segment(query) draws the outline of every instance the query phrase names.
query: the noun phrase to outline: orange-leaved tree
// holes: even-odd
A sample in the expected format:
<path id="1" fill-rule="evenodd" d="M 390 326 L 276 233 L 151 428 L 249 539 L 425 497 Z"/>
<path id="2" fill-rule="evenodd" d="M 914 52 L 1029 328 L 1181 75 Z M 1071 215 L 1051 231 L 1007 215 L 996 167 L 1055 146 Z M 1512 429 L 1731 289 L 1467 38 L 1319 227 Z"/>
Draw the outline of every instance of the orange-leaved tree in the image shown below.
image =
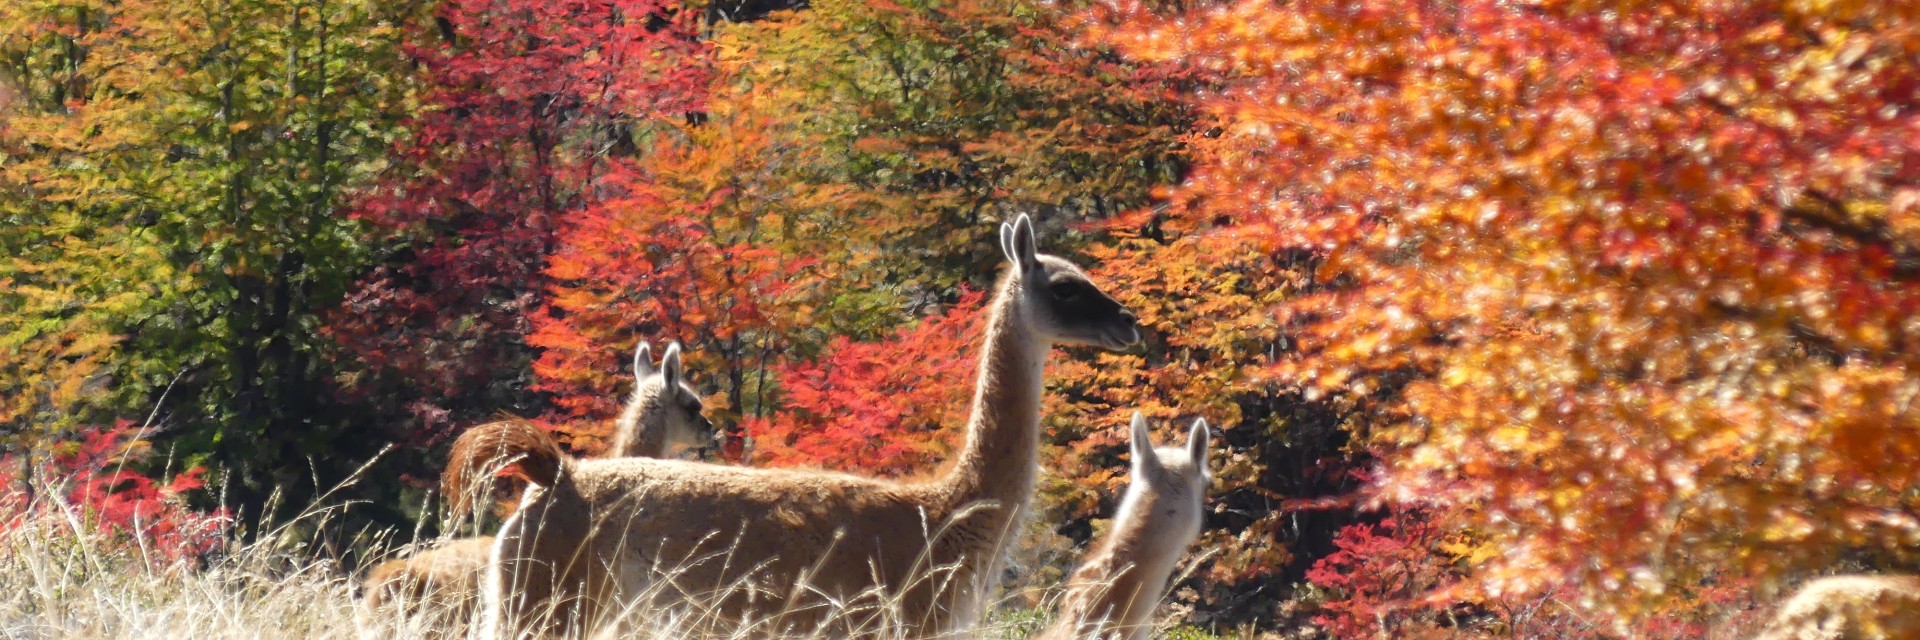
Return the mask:
<path id="1" fill-rule="evenodd" d="M 710 417 L 723 426 L 737 425 L 743 415 L 759 415 L 772 368 L 792 345 L 791 336 L 805 326 L 806 307 L 790 297 L 813 279 L 813 258 L 780 241 L 792 232 L 787 221 L 806 200 L 772 176 L 782 154 L 752 122 L 736 122 L 723 110 L 703 124 L 681 131 L 663 130 L 660 141 L 640 162 L 616 164 L 599 188 L 613 195 L 564 221 L 558 247 L 547 267 L 550 302 L 531 316 L 535 329 L 528 342 L 543 351 L 534 366 L 538 389 L 552 393 L 560 411 L 554 422 L 576 449 L 594 451 L 606 445 L 612 418 L 632 382 L 627 363 L 638 340 L 653 341 L 656 358 L 668 340 L 683 343 L 693 383 L 726 401 L 708 403 Z"/>
<path id="2" fill-rule="evenodd" d="M 748 423 L 756 442 L 756 461 L 773 466 L 800 465 L 899 476 L 926 471 L 956 450 L 967 418 L 984 318 L 983 294 L 970 291 L 942 315 L 927 318 L 880 341 L 856 342 L 841 336 L 832 341 L 818 361 L 797 361 L 780 366 L 777 377 L 785 402 L 767 418 Z"/>
<path id="3" fill-rule="evenodd" d="M 1186 584 L 1198 607 L 1221 621 L 1271 614 L 1265 601 L 1244 597 L 1249 593 L 1283 593 L 1321 554 L 1331 551 L 1332 536 L 1353 518 L 1351 506 L 1367 456 L 1350 452 L 1342 421 L 1351 411 L 1351 403 L 1311 397 L 1276 380 L 1262 364 L 1289 345 L 1271 310 L 1307 283 L 1310 257 L 1300 252 L 1276 252 L 1257 234 L 1207 232 L 1210 221 L 1146 210 L 1108 222 L 1114 243 L 1088 249 L 1096 276 L 1141 318 L 1148 346 L 1139 354 L 1104 355 L 1093 361 L 1062 361 L 1061 377 L 1079 393 L 1056 414 L 1053 438 L 1065 450 L 1055 469 L 1068 478 L 1104 478 L 1103 482 L 1050 485 L 1072 512 L 1091 516 L 1102 512 L 1101 495 L 1114 496 L 1124 489 L 1125 418 L 1131 408 L 1146 412 L 1156 424 L 1178 429 L 1195 417 L 1205 417 L 1220 430 L 1214 462 L 1217 480 L 1210 501 L 1209 529 L 1199 544 L 1213 552 Z"/>
<path id="4" fill-rule="evenodd" d="M 1911 562 L 1920 544 L 1920 481 L 1910 462 L 1919 455 L 1920 329 L 1911 319 L 1920 307 L 1920 211 L 1913 205 L 1920 182 L 1920 10 L 1910 3 L 1704 2 L 1265 2 L 1245 0 L 1167 10 L 1128 0 L 1089 15 L 1101 38 L 1142 59 L 1185 62 L 1215 75 L 1191 100 L 1210 116 L 1213 136 L 1195 136 L 1200 162 L 1164 215 L 1192 222 L 1195 237 L 1237 236 L 1271 254 L 1300 250 L 1313 256 L 1312 280 L 1273 311 L 1288 337 L 1258 372 L 1306 393 L 1344 397 L 1363 412 L 1352 426 L 1388 457 L 1381 495 L 1404 503 L 1440 503 L 1500 552 L 1473 562 L 1474 585 L 1504 598 L 1565 588 L 1619 624 L 1676 607 L 1724 574 L 1772 576 L 1825 566 L 1851 548 L 1890 566 Z"/>

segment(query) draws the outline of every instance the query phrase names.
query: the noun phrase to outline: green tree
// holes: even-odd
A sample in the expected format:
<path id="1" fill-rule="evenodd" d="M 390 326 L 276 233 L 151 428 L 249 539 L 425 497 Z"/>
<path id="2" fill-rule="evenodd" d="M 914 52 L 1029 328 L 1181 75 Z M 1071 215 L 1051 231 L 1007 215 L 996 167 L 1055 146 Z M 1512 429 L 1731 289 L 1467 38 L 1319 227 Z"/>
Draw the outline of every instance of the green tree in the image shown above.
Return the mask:
<path id="1" fill-rule="evenodd" d="M 366 262 L 359 224 L 340 214 L 355 187 L 378 170 L 409 97 L 397 49 L 410 9 L 364 0 L 213 0 L 192 3 L 132 0 L 123 2 L 32 2 L 0 8 L 0 65 L 18 97 L 0 132 L 0 249 L 0 297 L 0 388 L 10 397 L 0 414 L 13 431 L 59 429 L 73 420 L 161 411 L 162 429 L 187 457 L 207 459 L 235 473 L 229 490 L 243 505 L 257 506 L 276 485 L 289 489 L 296 503 L 313 470 L 327 478 L 367 453 L 368 439 L 341 437 L 357 426 L 330 402 L 331 361 L 317 332 L 317 312 L 332 308 Z"/>
<path id="2" fill-rule="evenodd" d="M 1011 209 L 1033 210 L 1052 231 L 1050 250 L 1074 249 L 1058 230 L 1073 223 L 1104 218 L 1146 202 L 1154 185 L 1176 181 L 1182 170 L 1179 135 L 1189 121 L 1184 108 L 1156 99 L 1176 78 L 1153 67 L 1121 64 L 1106 55 L 1072 48 L 1073 33 L 1053 9 L 1028 0 L 972 0 L 944 3 L 827 0 L 759 22 L 729 26 L 714 36 L 722 66 L 731 69 L 733 81 L 717 91 L 739 110 L 774 120 L 770 133 L 785 145 L 804 150 L 782 173 L 824 205 L 794 223 L 808 238 L 833 239 L 816 247 L 823 262 L 840 266 L 826 319 L 833 332 L 874 340 L 913 315 L 901 309 L 956 299 L 955 283 L 965 280 L 986 289 L 1001 259 L 991 240 L 993 224 Z M 873 323 L 869 311 L 890 319 Z"/>

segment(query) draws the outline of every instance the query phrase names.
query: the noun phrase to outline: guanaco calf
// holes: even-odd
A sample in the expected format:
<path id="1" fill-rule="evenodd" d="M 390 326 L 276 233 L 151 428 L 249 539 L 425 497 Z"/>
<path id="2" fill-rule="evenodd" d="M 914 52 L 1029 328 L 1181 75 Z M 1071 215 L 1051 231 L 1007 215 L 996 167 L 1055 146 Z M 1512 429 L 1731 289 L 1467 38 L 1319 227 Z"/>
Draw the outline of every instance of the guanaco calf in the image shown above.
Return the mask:
<path id="1" fill-rule="evenodd" d="M 507 462 L 531 480 L 520 510 L 502 526 L 491 565 L 482 637 L 501 638 L 556 632 L 572 636 L 620 626 L 619 613 L 627 608 L 698 610 L 717 628 L 759 624 L 768 634 L 831 628 L 833 635 L 939 636 L 970 628 L 978 619 L 982 597 L 996 585 L 999 561 L 1034 490 L 1044 363 L 1056 343 L 1086 344 L 1119 350 L 1138 341 L 1137 320 L 1073 264 L 1038 252 L 1032 222 L 1023 216 L 1001 227 L 1000 241 L 1010 265 L 994 289 L 964 447 L 949 470 L 930 481 L 898 482 L 822 471 L 757 469 L 651 459 L 573 460 L 547 434 L 524 423 L 506 422 L 474 428 L 458 438 L 444 481 L 448 495 L 460 495 Z"/>
<path id="2" fill-rule="evenodd" d="M 1755 640 L 1908 640 L 1920 638 L 1920 575 L 1840 575 L 1818 579 L 1808 583 L 1783 603 L 1772 621 Z"/>
<path id="3" fill-rule="evenodd" d="M 481 600 L 481 587 L 494 546 L 494 537 L 484 536 L 450 541 L 407 557 L 386 561 L 370 571 L 364 582 L 365 604 L 371 612 L 398 605 L 409 615 L 430 614 L 425 623 L 439 629 L 456 629 L 470 620 Z M 633 357 L 634 386 L 627 405 L 615 423 L 610 456 L 664 457 L 675 448 L 707 447 L 715 438 L 715 431 L 697 394 L 686 385 L 679 342 L 670 343 L 658 368 L 652 364 L 650 343 L 641 340 Z"/>
<path id="4" fill-rule="evenodd" d="M 1206 458 L 1209 439 L 1207 423 L 1202 419 L 1193 424 L 1185 447 L 1153 449 L 1146 420 L 1137 411 L 1131 420 L 1131 480 L 1108 533 L 1093 546 L 1086 560 L 1071 575 L 1060 618 L 1040 637 L 1045 640 L 1134 640 L 1146 637 L 1153 627 L 1152 615 L 1179 560 L 1201 529 L 1206 488 L 1211 478 Z"/>

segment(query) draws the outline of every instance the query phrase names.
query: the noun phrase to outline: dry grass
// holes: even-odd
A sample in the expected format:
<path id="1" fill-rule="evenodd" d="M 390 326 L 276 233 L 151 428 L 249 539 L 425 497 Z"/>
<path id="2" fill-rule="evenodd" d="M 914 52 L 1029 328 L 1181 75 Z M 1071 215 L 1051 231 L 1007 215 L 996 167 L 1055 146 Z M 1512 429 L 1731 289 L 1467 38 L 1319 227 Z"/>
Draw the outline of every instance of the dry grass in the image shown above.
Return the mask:
<path id="1" fill-rule="evenodd" d="M 337 510 L 316 507 L 289 523 L 268 530 L 250 544 L 230 544 L 199 559 L 162 561 L 149 542 L 103 531 L 78 510 L 61 504 L 32 509 L 10 508 L 0 514 L 0 595 L 0 638 L 41 639 L 175 638 L 186 640 L 293 638 L 322 640 L 370 637 L 398 639 L 462 637 L 469 621 L 446 622 L 439 612 L 399 603 L 391 610 L 369 613 L 358 601 L 359 577 L 325 554 L 298 542 L 300 533 L 321 527 Z M 713 622 L 698 604 L 659 611 L 628 610 L 622 618 L 623 638 L 683 638 Z M 999 603 L 975 638 L 1024 638 L 1045 624 L 1049 616 L 1009 600 Z M 877 621 L 878 637 L 903 637 L 906 631 L 869 603 L 849 603 L 842 615 Z M 769 637 L 764 625 L 748 624 L 720 637 Z M 367 563 L 405 553 L 413 545 L 401 545 Z"/>
<path id="2" fill-rule="evenodd" d="M 8 511 L 9 522 L 0 534 L 0 629 L 0 638 L 171 638 L 213 640 L 272 637 L 326 639 L 355 638 L 351 581 L 337 563 L 300 554 L 280 544 L 288 535 L 284 529 L 253 544 L 220 549 L 207 560 L 159 561 L 147 541 L 103 532 L 74 509 L 58 507 Z"/>
<path id="3" fill-rule="evenodd" d="M 347 569 L 338 549 L 318 549 L 307 543 L 310 531 L 331 530 L 346 506 L 331 501 L 332 491 L 286 523 L 262 525 L 248 543 L 227 542 L 208 552 L 176 560 L 153 540 L 101 526 L 86 510 L 60 500 L 59 479 L 46 479 L 29 504 L 17 493 L 0 492 L 0 640 L 160 638 L 195 640 L 283 638 L 314 639 L 389 638 L 397 640 L 467 637 L 479 620 L 449 620 L 441 604 L 397 602 L 381 611 L 368 611 L 359 598 L 361 575 Z M 604 633 L 594 638 L 778 637 L 798 639 L 839 636 L 838 632 L 780 636 L 763 621 L 733 621 L 717 626 L 713 608 L 694 601 L 659 610 L 631 608 L 621 613 L 618 634 Z M 987 620 L 968 637 L 996 640 L 1026 638 L 1049 624 L 1058 590 L 1032 584 L 987 606 Z M 883 596 L 837 603 L 827 617 L 860 621 L 860 628 L 883 640 L 910 636 Z M 357 544 L 362 569 L 447 540 L 421 540 L 414 544 L 393 544 L 392 539 L 417 537 L 403 530 L 361 537 Z M 1014 553 L 1016 564 L 1048 564 L 1028 549 Z M 1050 584 L 1055 577 L 1043 572 L 1029 576 Z M 716 637 L 705 630 L 724 625 L 728 631 Z M 1028 521 L 1026 534 L 1048 528 Z M 335 492 L 361 480 L 358 472 Z M 944 574 L 939 568 L 931 568 L 929 580 Z M 226 529 L 224 540 L 239 538 Z"/>

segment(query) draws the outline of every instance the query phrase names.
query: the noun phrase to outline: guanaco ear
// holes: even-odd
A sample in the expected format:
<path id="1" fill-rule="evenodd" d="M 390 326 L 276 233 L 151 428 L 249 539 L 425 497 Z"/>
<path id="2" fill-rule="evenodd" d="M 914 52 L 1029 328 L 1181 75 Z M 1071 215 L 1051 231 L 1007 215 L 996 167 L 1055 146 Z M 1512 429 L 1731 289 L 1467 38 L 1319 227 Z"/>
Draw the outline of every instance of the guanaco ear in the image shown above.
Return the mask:
<path id="1" fill-rule="evenodd" d="M 1134 411 L 1131 423 L 1131 437 L 1130 446 L 1133 468 L 1138 471 L 1159 466 L 1157 456 L 1150 439 L 1150 430 L 1144 417 L 1140 412 Z"/>
<path id="2" fill-rule="evenodd" d="M 633 369 L 636 380 L 642 380 L 653 373 L 653 369 L 650 343 L 642 339 L 636 349 L 633 360 Z"/>
<path id="3" fill-rule="evenodd" d="M 681 355 L 681 345 L 675 340 L 667 348 L 661 366 L 661 373 L 668 389 L 674 388 L 681 383 L 683 373 Z"/>
<path id="4" fill-rule="evenodd" d="M 1011 222 L 1003 222 L 999 228 L 998 240 L 1004 256 L 1018 267 L 1019 262 L 1013 247 L 1012 240 L 1013 231 Z"/>
<path id="5" fill-rule="evenodd" d="M 1037 265 L 1037 243 L 1031 218 L 1023 213 L 1011 222 L 1003 223 L 1000 230 L 1000 236 L 1003 254 L 1022 271 L 1032 268 Z"/>
<path id="6" fill-rule="evenodd" d="M 1210 438 L 1208 423 L 1202 418 L 1197 418 L 1190 429 L 1188 447 L 1190 460 L 1195 467 L 1200 470 L 1203 478 L 1211 478 L 1211 471 L 1207 456 Z"/>

